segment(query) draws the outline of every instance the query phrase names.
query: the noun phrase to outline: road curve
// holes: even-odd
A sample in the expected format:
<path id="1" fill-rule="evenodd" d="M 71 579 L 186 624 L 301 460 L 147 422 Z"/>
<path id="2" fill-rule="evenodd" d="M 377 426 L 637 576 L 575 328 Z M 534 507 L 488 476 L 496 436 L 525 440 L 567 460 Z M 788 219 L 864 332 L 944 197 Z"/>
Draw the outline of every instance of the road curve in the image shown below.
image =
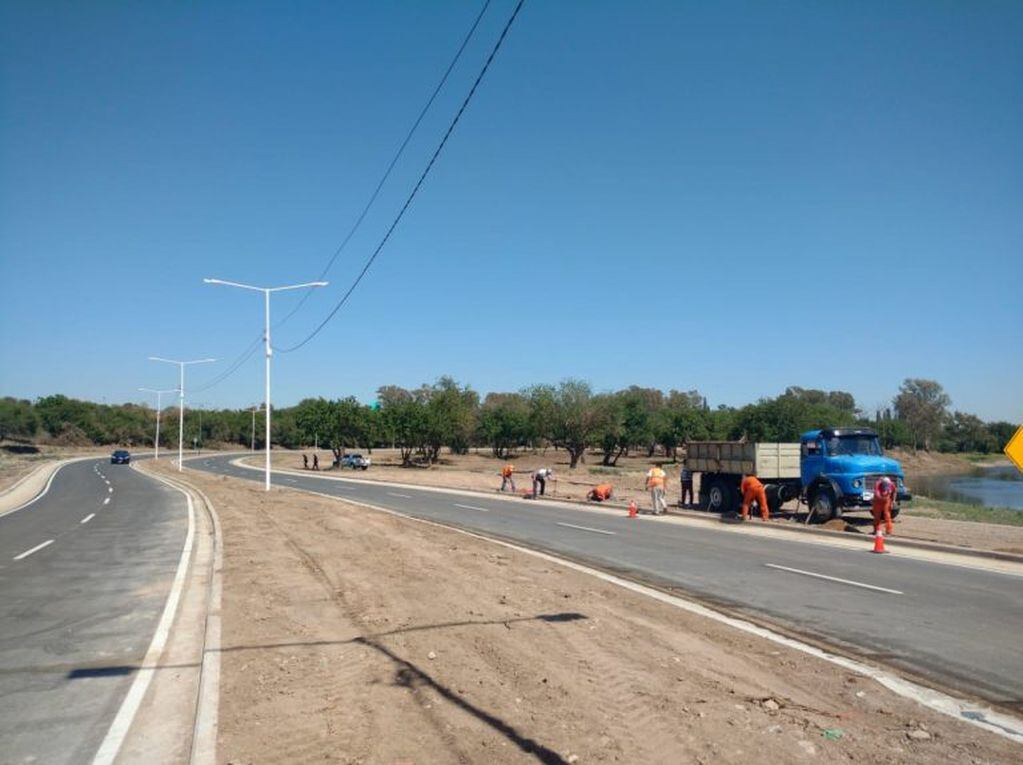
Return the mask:
<path id="1" fill-rule="evenodd" d="M 32 504 L 0 518 L 0 762 L 90 763 L 133 680 L 133 670 L 145 655 L 166 600 L 178 565 L 188 526 L 187 502 L 182 494 L 124 465 L 110 465 L 108 458 L 68 463 L 56 474 L 48 492 Z"/>
<path id="2" fill-rule="evenodd" d="M 411 515 L 514 541 L 683 590 L 747 616 L 768 621 L 917 675 L 958 693 L 975 696 L 1004 708 L 1019 710 L 1023 701 L 1023 653 L 1018 642 L 1023 630 L 1023 577 L 890 555 L 872 556 L 868 539 L 861 552 L 802 542 L 666 523 L 647 518 L 634 519 L 518 499 L 429 490 L 283 473 L 275 476 L 277 486 L 309 490 L 392 509 Z M 262 480 L 262 473 L 230 464 L 237 454 L 190 461 L 192 468 L 249 480 Z"/>

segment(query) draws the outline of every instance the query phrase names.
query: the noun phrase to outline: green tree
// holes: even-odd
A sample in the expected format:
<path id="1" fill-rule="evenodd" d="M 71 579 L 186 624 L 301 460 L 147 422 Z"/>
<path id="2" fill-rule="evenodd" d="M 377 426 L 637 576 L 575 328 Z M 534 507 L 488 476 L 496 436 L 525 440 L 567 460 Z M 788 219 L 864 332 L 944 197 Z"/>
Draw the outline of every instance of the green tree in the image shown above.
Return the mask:
<path id="1" fill-rule="evenodd" d="M 30 440 L 37 434 L 39 423 L 31 402 L 10 397 L 0 398 L 0 440 Z"/>
<path id="2" fill-rule="evenodd" d="M 553 445 L 566 449 L 570 456 L 570 468 L 576 467 L 596 432 L 598 421 L 598 414 L 593 404 L 593 395 L 589 384 L 580 380 L 568 379 L 556 386 L 537 386 L 528 390 L 534 422 L 538 422 Z"/>
<path id="3" fill-rule="evenodd" d="M 529 442 L 530 436 L 529 402 L 523 395 L 516 393 L 490 393 L 485 398 L 479 412 L 478 432 L 480 440 L 492 449 L 494 457 L 505 458 L 510 451 Z"/>
<path id="4" fill-rule="evenodd" d="M 910 378 L 904 381 L 894 401 L 894 405 L 899 419 L 904 420 L 912 434 L 913 448 L 918 448 L 922 445 L 926 451 L 930 451 L 933 441 L 939 434 L 945 421 L 950 400 L 940 384 L 931 380 Z"/>

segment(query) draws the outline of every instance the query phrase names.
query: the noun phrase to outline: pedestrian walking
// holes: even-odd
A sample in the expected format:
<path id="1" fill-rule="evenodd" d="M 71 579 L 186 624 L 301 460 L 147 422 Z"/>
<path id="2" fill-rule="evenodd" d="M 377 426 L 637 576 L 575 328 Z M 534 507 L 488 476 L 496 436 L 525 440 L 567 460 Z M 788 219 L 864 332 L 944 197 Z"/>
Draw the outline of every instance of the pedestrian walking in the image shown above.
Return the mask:
<path id="1" fill-rule="evenodd" d="M 532 491 L 534 500 L 538 496 L 543 496 L 545 493 L 546 481 L 554 477 L 554 473 L 553 469 L 545 468 L 540 468 L 532 474 Z"/>
<path id="2" fill-rule="evenodd" d="M 303 460 L 303 465 L 304 469 L 308 470 L 309 468 L 309 464 L 308 455 L 304 453 L 303 454 L 302 456 Z"/>
<path id="3" fill-rule="evenodd" d="M 505 491 L 506 486 L 510 486 L 510 489 L 513 493 L 516 492 L 516 488 L 513 477 L 514 467 L 512 464 L 507 464 L 502 468 L 501 473 L 502 481 L 500 489 L 501 492 Z"/>
<path id="4" fill-rule="evenodd" d="M 740 487 L 743 498 L 741 509 L 741 515 L 743 520 L 748 520 L 749 516 L 751 503 L 755 501 L 759 507 L 761 518 L 764 521 L 769 520 L 769 511 L 764 484 L 757 478 L 750 474 L 744 474 Z"/>
<path id="5" fill-rule="evenodd" d="M 683 460 L 680 473 L 681 492 L 679 506 L 683 507 L 694 505 L 693 492 L 693 473 L 688 467 L 687 460 Z M 688 495 L 688 504 L 686 502 Z"/>
<path id="6" fill-rule="evenodd" d="M 318 454 L 314 453 L 313 458 L 313 465 L 312 469 L 315 471 L 319 471 L 319 465 Z"/>
<path id="7" fill-rule="evenodd" d="M 652 514 L 657 515 L 666 513 L 667 507 L 664 496 L 665 490 L 665 484 L 667 476 L 659 463 L 655 463 L 646 474 L 646 488 L 650 491 L 652 507 Z"/>

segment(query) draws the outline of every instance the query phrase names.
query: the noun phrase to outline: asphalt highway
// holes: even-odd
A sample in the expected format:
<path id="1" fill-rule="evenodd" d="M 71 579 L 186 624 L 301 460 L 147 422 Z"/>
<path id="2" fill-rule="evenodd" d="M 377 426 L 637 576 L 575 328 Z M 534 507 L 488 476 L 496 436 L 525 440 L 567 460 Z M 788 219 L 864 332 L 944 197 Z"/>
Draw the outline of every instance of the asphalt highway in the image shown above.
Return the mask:
<path id="1" fill-rule="evenodd" d="M 182 551 L 188 524 L 187 502 L 180 493 L 123 465 L 109 465 L 109 458 L 70 463 L 59 470 L 46 494 L 26 507 L 0 517 L 0 762 L 78 763 L 91 762 L 133 680 L 134 669 L 144 657 L 165 604 Z"/>
<path id="2" fill-rule="evenodd" d="M 506 539 L 677 588 L 746 615 L 817 638 L 936 682 L 944 687 L 1017 710 L 1023 707 L 1023 577 L 891 555 L 872 555 L 867 538 L 862 551 L 670 523 L 642 517 L 636 519 L 513 498 L 395 487 L 356 480 L 332 480 L 321 475 L 276 473 L 273 480 L 277 486 L 311 490 Z M 264 474 L 231 464 L 237 455 L 212 457 L 188 462 L 190 468 L 261 482 Z"/>

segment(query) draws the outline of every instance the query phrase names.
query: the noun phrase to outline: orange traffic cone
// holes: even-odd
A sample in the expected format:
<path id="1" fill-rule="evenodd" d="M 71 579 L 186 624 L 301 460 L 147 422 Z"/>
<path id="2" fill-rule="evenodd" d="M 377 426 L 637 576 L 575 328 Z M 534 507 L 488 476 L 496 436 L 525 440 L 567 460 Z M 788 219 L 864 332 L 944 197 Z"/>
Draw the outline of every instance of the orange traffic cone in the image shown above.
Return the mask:
<path id="1" fill-rule="evenodd" d="M 638 509 L 635 500 L 630 500 L 628 507 L 628 517 L 632 518 L 638 516 Z"/>
<path id="2" fill-rule="evenodd" d="M 874 546 L 872 552 L 875 553 L 885 553 L 889 552 L 885 549 L 884 536 L 879 526 L 875 531 L 874 540 Z"/>

